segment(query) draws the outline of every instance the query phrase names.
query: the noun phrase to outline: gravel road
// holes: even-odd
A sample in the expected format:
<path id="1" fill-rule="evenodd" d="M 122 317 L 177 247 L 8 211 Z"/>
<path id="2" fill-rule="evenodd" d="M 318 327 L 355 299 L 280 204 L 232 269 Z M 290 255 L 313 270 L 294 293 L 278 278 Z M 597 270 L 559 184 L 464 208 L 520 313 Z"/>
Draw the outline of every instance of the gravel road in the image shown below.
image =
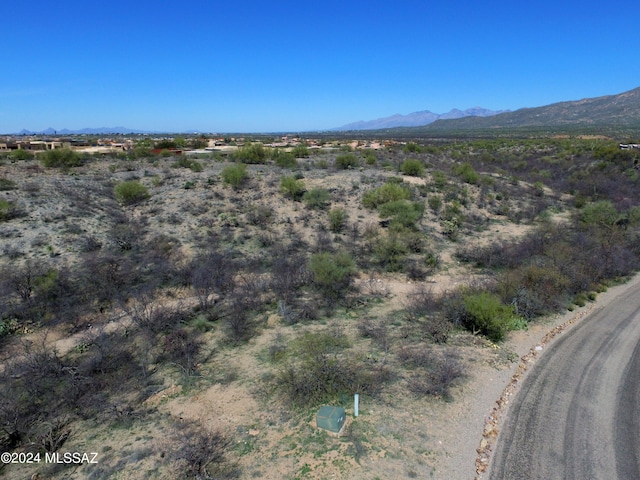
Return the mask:
<path id="1" fill-rule="evenodd" d="M 507 414 L 490 467 L 489 479 L 519 480 L 523 479 L 568 480 L 600 479 L 607 480 L 640 479 L 640 354 L 640 283 L 636 283 L 606 305 L 595 310 L 578 325 L 550 346 L 527 375 Z"/>

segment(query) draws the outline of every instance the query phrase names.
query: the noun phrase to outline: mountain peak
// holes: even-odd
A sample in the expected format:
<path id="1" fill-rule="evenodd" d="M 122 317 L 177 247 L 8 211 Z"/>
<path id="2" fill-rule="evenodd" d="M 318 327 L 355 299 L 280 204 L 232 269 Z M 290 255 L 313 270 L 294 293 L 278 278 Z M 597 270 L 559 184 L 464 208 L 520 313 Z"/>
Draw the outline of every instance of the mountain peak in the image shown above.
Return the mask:
<path id="1" fill-rule="evenodd" d="M 407 115 L 397 114 L 387 117 L 380 118 L 375 120 L 353 122 L 333 130 L 347 131 L 350 130 L 370 130 L 400 127 L 415 127 L 428 125 L 440 119 L 455 119 L 470 116 L 479 116 L 484 117 L 506 112 L 507 111 L 493 111 L 479 107 L 474 107 L 462 111 L 455 108 L 445 114 L 440 114 L 425 110 L 414 112 Z"/>

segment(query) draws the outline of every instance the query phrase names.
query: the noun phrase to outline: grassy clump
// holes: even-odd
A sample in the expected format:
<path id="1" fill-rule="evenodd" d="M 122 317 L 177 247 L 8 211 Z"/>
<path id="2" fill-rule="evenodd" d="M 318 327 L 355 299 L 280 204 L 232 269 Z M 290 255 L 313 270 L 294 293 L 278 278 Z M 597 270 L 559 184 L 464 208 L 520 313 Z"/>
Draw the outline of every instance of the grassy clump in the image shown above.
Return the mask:
<path id="1" fill-rule="evenodd" d="M 465 183 L 474 184 L 479 184 L 481 177 L 471 164 L 467 162 L 457 165 L 452 168 L 452 172 L 457 176 L 461 178 Z"/>
<path id="2" fill-rule="evenodd" d="M 203 165 L 195 160 L 191 159 L 186 156 L 181 156 L 178 161 L 177 161 L 171 166 L 174 168 L 188 168 L 194 172 L 200 172 L 204 169 Z"/>
<path id="3" fill-rule="evenodd" d="M 330 198 L 329 191 L 323 188 L 317 187 L 305 192 L 302 198 L 305 204 L 309 208 L 314 209 L 321 210 L 325 209 L 328 205 Z"/>
<path id="4" fill-rule="evenodd" d="M 406 200 L 410 198 L 410 193 L 409 189 L 400 183 L 393 182 L 389 182 L 377 188 L 367 191 L 363 196 L 362 203 L 367 208 L 374 209 L 383 204 L 394 201 L 402 200 Z"/>
<path id="5" fill-rule="evenodd" d="M 406 175 L 413 176 L 422 176 L 424 173 L 424 168 L 423 163 L 416 159 L 406 159 L 402 164 L 400 168 L 401 172 Z"/>
<path id="6" fill-rule="evenodd" d="M 313 255 L 310 260 L 309 268 L 312 275 L 314 284 L 329 297 L 336 298 L 342 296 L 351 282 L 352 276 L 355 272 L 355 266 L 353 260 L 349 254 L 345 252 L 336 253 L 322 252 Z"/>
<path id="7" fill-rule="evenodd" d="M 232 165 L 226 167 L 222 170 L 221 175 L 224 183 L 230 186 L 235 189 L 239 189 L 248 177 L 246 166 L 243 162 L 238 164 Z"/>
<path id="8" fill-rule="evenodd" d="M 337 233 L 341 232 L 344 228 L 346 223 L 347 218 L 347 214 L 345 210 L 341 208 L 334 208 L 329 211 L 329 228 L 331 232 Z"/>
<path id="9" fill-rule="evenodd" d="M 120 182 L 114 189 L 114 193 L 117 201 L 125 205 L 130 205 L 138 203 L 145 200 L 150 197 L 149 193 L 146 187 L 139 182 L 134 180 Z"/>
<path id="10" fill-rule="evenodd" d="M 305 192 L 305 186 L 303 181 L 295 178 L 294 176 L 286 176 L 282 178 L 280 184 L 280 190 L 283 195 L 288 198 L 298 201 L 302 198 Z"/>

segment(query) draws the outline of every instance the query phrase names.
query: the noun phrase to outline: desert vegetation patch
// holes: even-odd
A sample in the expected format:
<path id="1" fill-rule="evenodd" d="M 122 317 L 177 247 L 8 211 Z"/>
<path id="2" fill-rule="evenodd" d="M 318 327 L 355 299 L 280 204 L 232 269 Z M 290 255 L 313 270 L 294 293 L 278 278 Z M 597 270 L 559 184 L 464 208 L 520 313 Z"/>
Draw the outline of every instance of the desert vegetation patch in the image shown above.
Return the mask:
<path id="1" fill-rule="evenodd" d="M 496 347 L 512 330 L 522 329 L 546 316 L 594 300 L 599 292 L 634 272 L 640 264 L 640 203 L 635 153 L 619 151 L 612 139 L 544 138 L 391 142 L 376 150 L 335 142 L 325 149 L 268 147 L 256 140 L 237 147 L 231 155 L 175 153 L 175 144 L 150 145 L 145 139 L 128 153 L 95 156 L 71 150 L 33 155 L 7 153 L 0 159 L 0 393 L 0 445 L 3 451 L 33 453 L 97 451 L 99 465 L 4 465 L 0 470 L 9 479 L 38 473 L 44 478 L 243 478 L 391 478 L 429 476 L 438 469 L 434 425 L 419 420 L 426 411 L 434 415 L 463 398 L 465 383 L 482 368 L 514 360 Z M 323 405 L 344 406 L 350 418 L 341 437 L 315 428 L 314 414 Z M 358 393 L 363 406 L 360 417 L 353 418 L 353 395 Z"/>

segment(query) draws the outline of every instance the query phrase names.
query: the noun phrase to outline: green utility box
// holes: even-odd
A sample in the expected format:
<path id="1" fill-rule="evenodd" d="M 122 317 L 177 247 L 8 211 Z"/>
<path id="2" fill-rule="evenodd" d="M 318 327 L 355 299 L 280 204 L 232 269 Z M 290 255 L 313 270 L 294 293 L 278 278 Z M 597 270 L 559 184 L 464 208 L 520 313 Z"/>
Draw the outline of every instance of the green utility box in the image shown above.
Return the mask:
<path id="1" fill-rule="evenodd" d="M 345 411 L 342 407 L 322 406 L 318 412 L 316 418 L 316 424 L 318 428 L 322 428 L 335 433 L 339 433 L 345 421 L 346 417 Z"/>

